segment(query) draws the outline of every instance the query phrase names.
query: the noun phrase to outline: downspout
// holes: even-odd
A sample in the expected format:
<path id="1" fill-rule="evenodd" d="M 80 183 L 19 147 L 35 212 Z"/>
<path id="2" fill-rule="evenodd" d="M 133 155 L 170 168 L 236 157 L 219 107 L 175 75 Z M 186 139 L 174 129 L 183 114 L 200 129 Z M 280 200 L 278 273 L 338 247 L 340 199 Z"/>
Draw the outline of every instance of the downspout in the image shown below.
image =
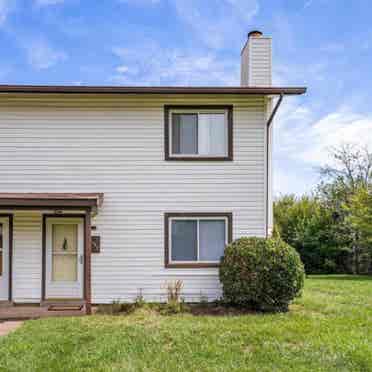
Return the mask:
<path id="1" fill-rule="evenodd" d="M 267 143 L 266 150 L 266 234 L 265 232 L 266 238 L 268 238 L 269 215 L 269 156 L 270 152 L 269 149 L 270 127 L 273 120 L 276 114 L 276 113 L 280 106 L 283 99 L 283 93 L 281 93 L 279 98 L 274 108 L 271 113 L 266 125 L 266 131 L 267 129 L 266 138 Z"/>

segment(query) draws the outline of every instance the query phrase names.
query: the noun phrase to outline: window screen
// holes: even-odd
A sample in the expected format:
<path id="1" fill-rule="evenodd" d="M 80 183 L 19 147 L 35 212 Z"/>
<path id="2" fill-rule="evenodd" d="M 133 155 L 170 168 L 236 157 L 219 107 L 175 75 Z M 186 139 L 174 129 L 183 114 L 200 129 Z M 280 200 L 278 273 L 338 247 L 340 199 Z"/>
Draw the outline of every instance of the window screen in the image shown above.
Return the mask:
<path id="1" fill-rule="evenodd" d="M 225 122 L 225 114 L 199 114 L 199 133 L 198 142 L 199 154 L 204 155 L 226 155 L 227 151 L 227 130 Z"/>
<path id="2" fill-rule="evenodd" d="M 198 139 L 197 126 L 197 114 L 172 114 L 172 148 L 174 154 L 197 154 Z"/>
<path id="3" fill-rule="evenodd" d="M 221 220 L 201 220 L 199 227 L 199 261 L 219 261 L 224 252 L 225 244 L 226 240 L 225 233 L 225 221 Z"/>
<path id="4" fill-rule="evenodd" d="M 172 261 L 197 261 L 197 221 L 193 220 L 173 220 L 172 223 L 171 241 Z"/>

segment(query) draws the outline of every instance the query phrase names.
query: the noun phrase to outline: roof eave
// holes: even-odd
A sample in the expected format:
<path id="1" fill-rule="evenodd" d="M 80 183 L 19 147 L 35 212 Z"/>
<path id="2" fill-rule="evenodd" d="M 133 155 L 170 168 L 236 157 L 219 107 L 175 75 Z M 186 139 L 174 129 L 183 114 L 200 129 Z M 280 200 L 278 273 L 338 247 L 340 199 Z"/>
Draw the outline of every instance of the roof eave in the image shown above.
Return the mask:
<path id="1" fill-rule="evenodd" d="M 0 93 L 7 94 L 227 94 L 250 95 L 300 95 L 306 93 L 306 87 L 219 87 L 184 87 L 180 86 L 168 87 L 130 86 L 126 87 L 120 86 L 63 86 L 19 85 L 0 85 Z"/>

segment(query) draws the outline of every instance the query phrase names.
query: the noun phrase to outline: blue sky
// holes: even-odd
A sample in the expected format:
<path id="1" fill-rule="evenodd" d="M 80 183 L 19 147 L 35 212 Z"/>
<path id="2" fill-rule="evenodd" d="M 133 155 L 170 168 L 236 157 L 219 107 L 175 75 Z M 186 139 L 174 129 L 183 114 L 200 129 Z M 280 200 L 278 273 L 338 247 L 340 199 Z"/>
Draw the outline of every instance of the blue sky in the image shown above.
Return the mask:
<path id="1" fill-rule="evenodd" d="M 372 6 L 371 1 L 317 0 L 268 1 L 258 0 L 77 0 L 0 0 L 0 82 L 15 84 L 176 85 L 239 85 L 240 51 L 246 39 L 247 32 L 256 28 L 273 37 L 274 85 L 307 85 L 308 95 L 297 98 L 286 98 L 275 124 L 275 177 L 274 188 L 276 193 L 309 192 L 318 180 L 317 168 L 328 161 L 327 150 L 341 142 L 372 146 L 372 25 L 370 21 Z"/>

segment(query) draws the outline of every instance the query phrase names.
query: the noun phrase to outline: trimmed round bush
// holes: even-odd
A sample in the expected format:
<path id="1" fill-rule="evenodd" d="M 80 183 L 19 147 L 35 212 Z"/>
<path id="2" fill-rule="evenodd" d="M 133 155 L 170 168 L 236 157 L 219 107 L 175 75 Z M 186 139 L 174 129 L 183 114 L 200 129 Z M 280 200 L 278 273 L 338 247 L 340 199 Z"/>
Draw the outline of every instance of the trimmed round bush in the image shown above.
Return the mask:
<path id="1" fill-rule="evenodd" d="M 232 305 L 249 308 L 261 311 L 287 311 L 290 302 L 296 297 L 300 296 L 304 281 L 304 268 L 299 255 L 296 250 L 280 239 L 274 238 L 268 239 L 252 237 L 245 237 L 237 240 L 226 247 L 224 255 L 221 260 L 220 271 L 220 278 L 223 288 L 223 300 Z"/>

